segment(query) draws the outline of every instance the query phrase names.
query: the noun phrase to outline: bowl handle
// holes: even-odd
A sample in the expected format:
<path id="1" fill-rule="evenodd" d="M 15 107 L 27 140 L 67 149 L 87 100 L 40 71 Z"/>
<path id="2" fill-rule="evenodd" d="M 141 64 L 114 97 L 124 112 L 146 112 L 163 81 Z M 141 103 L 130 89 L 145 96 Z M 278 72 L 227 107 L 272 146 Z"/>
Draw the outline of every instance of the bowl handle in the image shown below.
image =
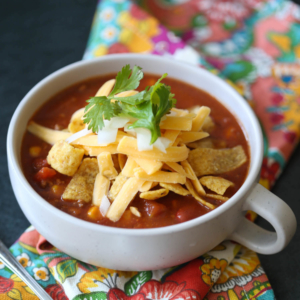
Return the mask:
<path id="1" fill-rule="evenodd" d="M 250 221 L 245 218 L 243 218 L 238 227 L 228 238 L 241 244 L 252 250 L 261 254 L 274 254 L 280 251 L 289 243 L 296 231 L 297 224 L 295 216 L 290 207 L 282 200 L 259 184 L 256 185 L 248 196 L 244 204 L 243 209 L 244 211 L 251 210 L 255 212 L 268 221 L 274 227 L 275 232 L 268 231 Z"/>

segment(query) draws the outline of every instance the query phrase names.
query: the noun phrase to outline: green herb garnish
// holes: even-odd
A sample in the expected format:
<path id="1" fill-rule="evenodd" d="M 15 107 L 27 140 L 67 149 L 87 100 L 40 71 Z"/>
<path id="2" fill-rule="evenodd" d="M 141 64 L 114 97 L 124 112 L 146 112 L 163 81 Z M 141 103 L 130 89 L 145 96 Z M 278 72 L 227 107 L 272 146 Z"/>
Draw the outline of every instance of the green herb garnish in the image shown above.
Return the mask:
<path id="1" fill-rule="evenodd" d="M 137 119 L 128 129 L 141 128 L 145 128 L 150 130 L 151 134 L 151 144 L 153 144 L 161 134 L 159 125 L 163 116 L 167 114 L 173 106 L 175 108 L 176 100 L 170 91 L 170 87 L 162 83 L 160 81 L 168 75 L 165 74 L 152 86 L 134 95 L 126 97 L 116 97 L 116 94 L 126 91 L 135 89 L 139 86 L 140 80 L 144 77 L 140 67 L 134 66 L 132 70 L 130 69 L 130 65 L 126 65 L 117 75 L 115 85 L 109 96 L 93 97 L 86 101 L 89 103 L 85 108 L 84 123 L 88 124 L 88 129 L 92 129 L 95 134 L 104 127 L 104 120 L 109 120 L 114 117 L 129 117 Z M 112 98 L 117 101 L 111 102 Z"/>

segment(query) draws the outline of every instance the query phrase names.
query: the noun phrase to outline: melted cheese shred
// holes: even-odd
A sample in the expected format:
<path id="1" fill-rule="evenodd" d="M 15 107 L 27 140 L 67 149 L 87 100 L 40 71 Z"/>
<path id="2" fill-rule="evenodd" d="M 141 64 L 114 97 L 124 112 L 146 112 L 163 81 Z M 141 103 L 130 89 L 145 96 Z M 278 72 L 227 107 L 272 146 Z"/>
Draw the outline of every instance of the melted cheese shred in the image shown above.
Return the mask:
<path id="1" fill-rule="evenodd" d="M 120 153 L 137 158 L 147 159 L 157 161 L 161 161 L 168 162 L 166 161 L 176 162 L 186 160 L 188 156 L 189 150 L 185 145 L 177 147 L 170 147 L 166 149 L 166 153 L 161 152 L 157 148 L 153 148 L 153 150 L 139 151 L 137 145 L 137 140 L 132 137 L 123 137 L 118 146 L 117 151 Z"/>
<path id="2" fill-rule="evenodd" d="M 107 212 L 106 217 L 115 222 L 119 220 L 128 206 L 139 190 L 142 185 L 143 185 L 145 181 L 134 177 L 128 179 L 122 187 L 119 193 Z"/>
<path id="3" fill-rule="evenodd" d="M 224 201 L 228 198 L 219 195 L 207 194 L 198 179 L 192 166 L 188 161 L 190 149 L 185 145 L 209 137 L 208 133 L 204 131 L 206 122 L 214 123 L 209 116 L 210 108 L 203 106 L 189 111 L 175 108 L 171 109 L 170 113 L 163 118 L 160 124 L 161 135 L 154 144 L 150 146 L 151 132 L 143 128 L 128 130 L 128 127 L 136 120 L 130 117 L 115 117 L 108 121 L 104 119 L 105 127 L 96 134 L 87 129 L 87 125 L 83 123 L 84 108 L 78 110 L 73 114 L 67 131 L 60 131 L 47 128 L 32 122 L 27 126 L 28 131 L 48 143 L 53 145 L 62 140 L 67 140 L 72 147 L 83 149 L 86 156 L 97 157 L 99 172 L 95 179 L 92 201 L 93 205 L 98 206 L 102 214 L 114 222 L 118 221 L 127 208 L 137 217 L 142 216 L 136 208 L 129 205 L 139 191 L 145 199 L 154 200 L 167 195 L 170 190 L 183 196 L 190 194 L 203 205 L 209 209 L 214 209 L 216 206 L 204 200 L 200 196 L 206 196 Z M 95 96 L 108 96 L 116 83 L 113 78 L 102 85 Z M 133 90 L 119 93 L 115 98 L 135 95 L 138 91 Z M 157 185 L 161 185 L 160 189 L 154 189 Z"/>
<path id="4" fill-rule="evenodd" d="M 65 140 L 69 138 L 72 134 L 70 132 L 54 130 L 40 125 L 34 122 L 30 122 L 28 126 L 27 125 L 27 130 L 34 135 L 38 137 L 47 143 L 53 145 L 57 142 L 61 140 Z"/>

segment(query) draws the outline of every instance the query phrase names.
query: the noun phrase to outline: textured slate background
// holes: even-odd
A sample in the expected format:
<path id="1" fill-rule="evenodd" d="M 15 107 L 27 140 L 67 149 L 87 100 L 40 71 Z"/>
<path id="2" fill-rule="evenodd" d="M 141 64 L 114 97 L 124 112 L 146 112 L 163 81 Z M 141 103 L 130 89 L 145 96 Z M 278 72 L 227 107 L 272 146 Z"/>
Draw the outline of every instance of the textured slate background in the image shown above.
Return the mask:
<path id="1" fill-rule="evenodd" d="M 6 154 L 6 135 L 10 119 L 19 102 L 28 91 L 39 81 L 54 71 L 66 65 L 81 59 L 85 48 L 97 0 L 54 0 L 50 1 L 34 0 L 23 1 L 19 0 L 0 0 L 0 101 L 1 105 L 0 114 L 0 239 L 7 245 L 11 245 L 29 225 L 27 220 L 20 209 L 14 197 L 8 177 Z M 279 254 L 268 256 L 260 255 L 260 259 L 274 289 L 277 299 L 300 299 L 300 254 L 299 250 L 300 242 L 300 234 L 298 230 L 294 238 L 288 247 Z M 273 192 L 287 202 L 300 220 L 300 151 L 298 147 L 276 185 Z M 272 227 L 260 218 L 257 223 L 267 228 Z"/>

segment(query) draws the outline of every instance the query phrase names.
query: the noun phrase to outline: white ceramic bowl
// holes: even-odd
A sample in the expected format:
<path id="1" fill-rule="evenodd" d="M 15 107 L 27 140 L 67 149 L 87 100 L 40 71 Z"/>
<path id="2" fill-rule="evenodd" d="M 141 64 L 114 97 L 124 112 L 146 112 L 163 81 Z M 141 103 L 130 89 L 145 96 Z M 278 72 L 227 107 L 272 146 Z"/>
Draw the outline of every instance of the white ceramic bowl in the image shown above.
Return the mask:
<path id="1" fill-rule="evenodd" d="M 88 263 L 113 269 L 126 270 L 139 270 L 158 269 L 173 266 L 191 260 L 211 249 L 226 239 L 232 239 L 260 253 L 269 254 L 275 253 L 283 249 L 291 239 L 296 229 L 296 219 L 290 208 L 280 199 L 265 189 L 257 183 L 262 161 L 262 135 L 257 119 L 246 101 L 232 88 L 222 80 L 203 69 L 155 56 L 150 56 L 131 54 L 112 55 L 90 61 L 82 61 L 72 64 L 53 73 L 36 85 L 23 99 L 13 115 L 8 132 L 7 143 L 7 152 L 10 177 L 14 192 L 21 208 L 28 219 L 43 236 L 52 244 L 73 257 Z M 247 136 L 250 146 L 251 162 L 248 176 L 239 191 L 228 201 L 213 211 L 201 217 L 176 225 L 161 228 L 147 229 L 124 229 L 107 227 L 80 220 L 61 211 L 51 205 L 37 194 L 26 180 L 22 171 L 20 160 L 20 150 L 23 135 L 28 121 L 36 110 L 53 95 L 72 84 L 94 76 L 117 72 L 127 63 L 141 66 L 144 72 L 161 75 L 166 72 L 172 77 L 193 85 L 210 93 L 228 108 L 239 120 Z M 269 221 L 274 227 L 276 232 L 269 232 L 246 220 L 244 214 L 247 209 L 253 210 Z"/>

